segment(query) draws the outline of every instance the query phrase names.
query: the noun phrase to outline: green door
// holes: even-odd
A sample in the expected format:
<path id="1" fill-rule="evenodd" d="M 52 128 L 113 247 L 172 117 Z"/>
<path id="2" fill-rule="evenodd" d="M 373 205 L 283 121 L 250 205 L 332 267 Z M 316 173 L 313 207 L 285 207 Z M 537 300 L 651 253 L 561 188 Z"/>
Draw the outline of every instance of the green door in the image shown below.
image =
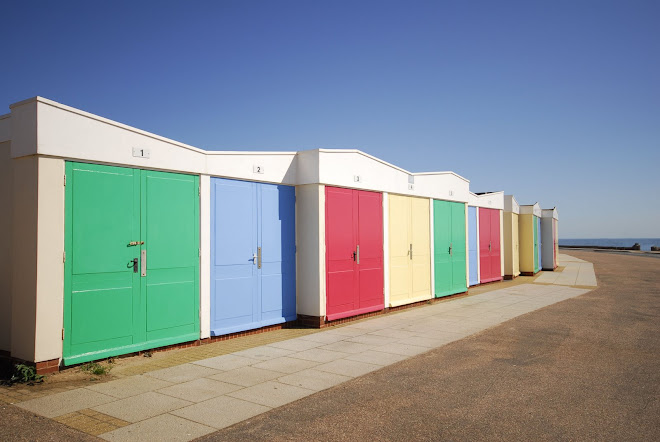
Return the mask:
<path id="1" fill-rule="evenodd" d="M 538 272 L 539 270 L 538 255 L 538 224 L 537 219 L 539 218 L 535 216 L 534 215 L 532 219 L 533 221 L 533 226 L 534 256 L 534 273 Z"/>
<path id="2" fill-rule="evenodd" d="M 199 335 L 199 220 L 198 177 L 185 175 L 108 166 L 66 162 L 65 281 L 63 357 L 66 365 L 197 339 Z"/>
<path id="3" fill-rule="evenodd" d="M 467 291 L 466 270 L 466 240 L 465 217 L 465 205 L 461 203 L 434 200 L 434 263 L 435 285 L 435 298 Z"/>

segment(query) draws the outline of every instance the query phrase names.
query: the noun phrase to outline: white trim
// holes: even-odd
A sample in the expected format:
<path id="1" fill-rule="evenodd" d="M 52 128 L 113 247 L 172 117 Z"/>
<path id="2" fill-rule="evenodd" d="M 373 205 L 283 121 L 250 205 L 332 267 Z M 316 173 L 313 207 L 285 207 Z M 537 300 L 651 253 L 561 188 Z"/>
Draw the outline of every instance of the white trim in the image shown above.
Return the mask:
<path id="1" fill-rule="evenodd" d="M 390 300 L 390 292 L 389 251 L 389 197 L 387 192 L 382 192 L 383 220 L 383 258 L 384 302 L 385 307 L 389 306 Z"/>
<path id="2" fill-rule="evenodd" d="M 211 229 L 210 223 L 211 217 L 211 201 L 210 196 L 211 190 L 210 179 L 210 175 L 201 175 L 200 180 L 200 269 L 200 338 L 203 339 L 210 337 L 210 320 L 211 316 L 210 307 L 211 251 L 211 237 L 210 233 Z"/>
<path id="3" fill-rule="evenodd" d="M 432 298 L 435 298 L 435 277 L 434 254 L 434 204 L 433 199 L 429 199 L 429 218 L 430 240 L 430 262 L 431 266 L 430 270 L 431 282 L 431 294 Z"/>

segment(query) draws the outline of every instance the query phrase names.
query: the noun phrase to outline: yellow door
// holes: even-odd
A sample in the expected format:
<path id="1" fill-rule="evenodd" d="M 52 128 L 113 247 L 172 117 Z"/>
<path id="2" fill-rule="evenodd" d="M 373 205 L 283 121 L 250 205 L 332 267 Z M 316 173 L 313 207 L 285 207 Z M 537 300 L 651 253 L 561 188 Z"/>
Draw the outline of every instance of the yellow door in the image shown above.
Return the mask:
<path id="1" fill-rule="evenodd" d="M 410 239 L 411 225 L 410 227 L 411 213 L 411 207 L 409 198 L 395 195 L 388 195 L 389 245 L 390 307 L 407 303 L 411 289 L 411 275 L 412 263 L 409 256 Z"/>
<path id="2" fill-rule="evenodd" d="M 388 195 L 388 204 L 389 228 L 388 234 L 389 240 L 390 306 L 398 306 L 431 298 L 430 221 L 430 199 L 416 198 L 393 195 Z"/>
<path id="3" fill-rule="evenodd" d="M 411 302 L 415 302 L 424 299 L 431 298 L 431 270 L 430 247 L 430 202 L 428 199 L 416 198 L 410 198 L 412 208 L 411 213 L 412 217 L 411 221 L 412 231 L 412 285 Z"/>
<path id="4" fill-rule="evenodd" d="M 533 274 L 534 272 L 534 239 L 533 226 L 534 228 L 533 218 L 534 218 L 532 214 L 521 214 L 519 217 L 519 247 L 520 251 L 519 264 L 519 268 L 522 273 Z"/>
<path id="5" fill-rule="evenodd" d="M 518 214 L 512 213 L 512 224 L 513 246 L 512 250 L 513 254 L 513 275 L 516 276 L 520 274 L 520 266 L 519 227 Z"/>

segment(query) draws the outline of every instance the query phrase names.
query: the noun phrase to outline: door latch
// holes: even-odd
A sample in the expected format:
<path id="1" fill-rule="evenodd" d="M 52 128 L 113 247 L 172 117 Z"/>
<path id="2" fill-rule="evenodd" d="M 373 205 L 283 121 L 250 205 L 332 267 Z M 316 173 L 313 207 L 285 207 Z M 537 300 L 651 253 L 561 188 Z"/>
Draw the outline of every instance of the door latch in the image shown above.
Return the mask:
<path id="1" fill-rule="evenodd" d="M 356 247 L 356 258 L 357 264 L 360 264 L 360 247 L 358 244 Z"/>
<path id="2" fill-rule="evenodd" d="M 144 241 L 133 241 L 129 242 L 128 246 L 131 247 L 129 246 L 143 245 L 144 243 Z"/>
<path id="3" fill-rule="evenodd" d="M 259 270 L 262 266 L 262 248 L 260 247 L 258 247 L 257 252 L 257 264 Z"/>
<path id="4" fill-rule="evenodd" d="M 141 253 L 141 276 L 144 277 L 147 275 L 147 254 L 146 250 L 142 250 Z"/>
<path id="5" fill-rule="evenodd" d="M 413 258 L 413 246 L 411 242 L 409 249 L 409 252 L 410 260 L 414 259 Z"/>

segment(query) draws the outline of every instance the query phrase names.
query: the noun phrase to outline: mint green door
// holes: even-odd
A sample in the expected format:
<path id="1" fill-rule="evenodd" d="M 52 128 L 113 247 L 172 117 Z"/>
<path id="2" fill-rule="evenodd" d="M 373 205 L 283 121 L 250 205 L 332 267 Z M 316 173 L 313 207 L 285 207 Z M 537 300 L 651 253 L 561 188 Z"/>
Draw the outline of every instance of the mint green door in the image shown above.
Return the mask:
<path id="1" fill-rule="evenodd" d="M 108 166 L 66 162 L 65 276 L 63 358 L 66 365 L 197 339 L 199 335 L 199 220 L 198 177 L 185 175 Z"/>
<path id="2" fill-rule="evenodd" d="M 465 205 L 461 203 L 434 200 L 434 263 L 435 285 L 435 298 L 467 291 L 466 268 L 466 240 Z"/>

